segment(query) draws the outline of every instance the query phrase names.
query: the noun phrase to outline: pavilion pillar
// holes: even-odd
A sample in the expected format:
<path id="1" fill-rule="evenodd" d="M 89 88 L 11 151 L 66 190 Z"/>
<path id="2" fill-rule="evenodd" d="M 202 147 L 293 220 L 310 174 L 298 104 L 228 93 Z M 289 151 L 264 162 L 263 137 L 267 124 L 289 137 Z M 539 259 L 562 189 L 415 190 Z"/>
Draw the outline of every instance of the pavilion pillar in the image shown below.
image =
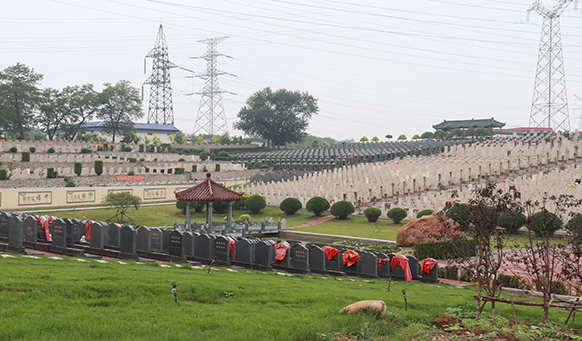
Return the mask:
<path id="1" fill-rule="evenodd" d="M 206 205 L 206 220 L 209 230 L 212 226 L 212 211 L 213 203 L 212 201 L 208 201 Z"/>
<path id="2" fill-rule="evenodd" d="M 232 212 L 233 205 L 233 201 L 229 201 L 228 203 L 227 212 L 227 226 L 230 227 L 233 225 Z"/>
<path id="3" fill-rule="evenodd" d="M 191 226 L 191 201 L 186 201 L 186 229 L 189 230 L 190 230 Z"/>

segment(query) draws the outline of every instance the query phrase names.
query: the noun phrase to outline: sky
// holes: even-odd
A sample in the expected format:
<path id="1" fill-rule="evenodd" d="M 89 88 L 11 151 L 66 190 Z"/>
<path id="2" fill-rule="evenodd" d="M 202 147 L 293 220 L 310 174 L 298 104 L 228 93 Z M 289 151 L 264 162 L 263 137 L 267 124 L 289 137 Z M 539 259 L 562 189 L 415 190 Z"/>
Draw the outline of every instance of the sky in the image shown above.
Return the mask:
<path id="1" fill-rule="evenodd" d="M 198 57 L 206 53 L 207 45 L 200 40 L 225 36 L 229 37 L 220 42 L 217 50 L 227 56 L 218 58 L 218 69 L 230 74 L 219 77 L 220 88 L 234 94 L 225 93 L 222 97 L 231 136 L 243 134 L 232 127 L 242 106 L 250 95 L 267 87 L 307 92 L 318 99 L 319 113 L 311 119 L 308 134 L 340 140 L 378 137 L 421 134 L 444 120 L 493 118 L 505 123 L 507 128 L 528 126 L 541 32 L 542 19 L 536 12 L 526 12 L 533 0 L 357 0 L 153 0 L 149 1 L 129 0 L 20 0 L 5 3 L 0 14 L 0 69 L 22 62 L 44 76 L 41 87 L 61 88 L 71 85 L 93 84 L 100 91 L 104 84 L 126 80 L 139 89 L 151 72 L 152 59 L 143 59 L 154 46 L 159 26 L 163 25 L 171 62 L 181 67 L 171 70 L 175 121 L 175 126 L 187 134 L 192 133 L 198 110 L 204 80 L 194 76 L 206 71 L 206 62 Z M 573 2 L 561 16 L 561 29 L 571 127 L 578 130 L 582 108 L 582 75 L 582 11 Z M 147 117 L 149 88 L 145 85 L 143 107 Z M 556 1 L 544 0 L 542 4 L 550 8 Z"/>

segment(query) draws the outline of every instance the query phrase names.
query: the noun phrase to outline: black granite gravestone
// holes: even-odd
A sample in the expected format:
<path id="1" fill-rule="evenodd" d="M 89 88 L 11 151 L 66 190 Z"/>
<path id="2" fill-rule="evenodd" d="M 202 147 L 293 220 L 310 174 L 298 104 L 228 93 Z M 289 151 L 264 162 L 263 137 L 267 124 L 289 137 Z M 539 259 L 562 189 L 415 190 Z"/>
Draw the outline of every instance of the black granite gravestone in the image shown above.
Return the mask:
<path id="1" fill-rule="evenodd" d="M 238 264 L 248 265 L 252 264 L 253 255 L 254 251 L 253 249 L 255 244 L 249 240 L 243 237 L 241 237 L 236 240 L 236 255 L 233 261 Z"/>
<path id="2" fill-rule="evenodd" d="M 169 235 L 169 252 L 170 256 L 178 257 L 178 258 L 182 259 L 184 256 L 184 250 L 183 235 L 182 231 L 172 230 Z"/>
<path id="3" fill-rule="evenodd" d="M 291 251 L 291 266 L 293 271 L 303 273 L 309 273 L 309 251 L 304 245 L 297 243 L 292 246 Z"/>
<path id="4" fill-rule="evenodd" d="M 290 245 L 286 242 L 280 242 L 282 243 L 276 245 L 275 248 L 275 262 L 274 266 L 279 267 L 277 268 L 287 269 L 291 268 L 291 250 Z M 285 252 L 284 257 L 285 258 L 281 260 L 277 260 L 278 252 L 277 254 L 278 247 L 280 251 L 282 254 L 285 247 L 289 247 L 288 248 Z"/>
<path id="5" fill-rule="evenodd" d="M 273 263 L 274 257 L 274 244 L 268 241 L 260 241 L 255 245 L 254 250 L 254 258 L 253 267 L 262 270 L 272 270 Z"/>
<path id="6" fill-rule="evenodd" d="M 389 277 L 392 275 L 391 267 L 390 262 L 391 264 L 391 258 L 390 256 L 383 253 L 378 253 L 375 255 L 377 255 L 379 266 L 379 276 L 384 278 Z M 380 263 L 380 260 L 382 260 L 382 263 Z"/>
<path id="7" fill-rule="evenodd" d="M 9 235 L 9 219 L 11 215 L 12 214 L 2 211 L 0 213 L 0 236 L 1 238 L 5 238 L 7 239 Z"/>
<path id="8" fill-rule="evenodd" d="M 215 237 L 214 244 L 214 256 L 217 263 L 229 266 L 231 265 L 231 259 L 229 251 L 229 240 L 224 236 L 219 235 Z"/>
<path id="9" fill-rule="evenodd" d="M 46 234 L 46 230 L 42 223 L 39 221 L 39 217 L 37 217 L 37 241 L 46 242 L 47 240 Z"/>
<path id="10" fill-rule="evenodd" d="M 137 250 L 141 250 L 149 253 L 151 250 L 151 241 L 152 243 L 151 236 L 152 234 L 150 228 L 149 228 L 145 226 L 140 226 L 137 231 L 136 244 L 136 248 Z"/>
<path id="11" fill-rule="evenodd" d="M 79 219 L 71 219 L 72 224 L 72 231 L 73 243 L 79 243 L 81 239 L 83 236 L 87 237 L 86 234 L 86 221 L 83 221 Z"/>
<path id="12" fill-rule="evenodd" d="M 170 236 L 171 230 L 167 229 L 163 230 L 162 229 L 163 234 L 162 247 L 162 252 L 167 253 L 171 252 L 170 251 L 170 245 L 171 241 L 170 240 Z"/>
<path id="13" fill-rule="evenodd" d="M 342 271 L 342 254 L 344 250 L 338 249 L 340 252 L 334 256 L 330 261 L 326 254 L 325 261 L 325 267 L 326 271 Z"/>
<path id="14" fill-rule="evenodd" d="M 124 225 L 120 232 L 120 248 L 121 252 L 126 254 L 131 255 L 131 258 L 136 258 L 136 244 L 137 236 L 136 231 L 134 226 Z"/>
<path id="15" fill-rule="evenodd" d="M 25 242 L 31 243 L 32 244 L 36 244 L 38 236 L 37 229 L 38 227 L 36 218 L 32 216 L 29 216 L 24 219 L 23 225 Z"/>
<path id="16" fill-rule="evenodd" d="M 360 256 L 360 275 L 366 277 L 376 278 L 380 276 L 378 276 L 379 265 L 377 256 L 373 253 L 361 251 L 359 252 Z"/>
<path id="17" fill-rule="evenodd" d="M 66 224 L 64 220 L 60 218 L 56 218 L 52 223 L 52 247 L 62 248 L 66 248 L 67 236 Z"/>
<path id="18" fill-rule="evenodd" d="M 335 257 L 340 257 L 341 271 L 345 272 L 348 275 L 354 276 L 358 276 L 360 271 L 360 267 L 361 259 L 360 261 L 361 253 L 362 252 L 354 251 L 358 254 L 358 258 L 357 261 L 350 266 L 348 266 L 349 262 L 347 259 L 345 264 L 343 260 L 344 253 L 348 251 L 349 250 L 343 250 L 340 254 Z"/>
<path id="19" fill-rule="evenodd" d="M 13 215 L 9 220 L 8 237 L 8 246 L 7 250 L 12 252 L 21 253 L 26 252 L 23 246 L 24 232 L 23 225 L 23 221 L 21 217 L 17 215 Z"/>
<path id="20" fill-rule="evenodd" d="M 76 238 L 75 238 L 73 226 L 74 226 L 72 219 L 64 219 L 66 232 L 66 244 L 70 245 L 74 244 Z"/>
<path id="21" fill-rule="evenodd" d="M 105 244 L 105 240 L 107 229 L 106 231 L 107 227 L 108 226 L 103 223 L 99 222 L 94 222 L 96 223 L 93 223 L 90 229 L 90 247 L 93 248 L 101 250 L 104 246 Z"/>
<path id="22" fill-rule="evenodd" d="M 402 267 L 399 262 L 393 269 L 391 266 L 392 272 L 392 278 L 396 280 L 405 280 L 405 272 L 403 267 Z"/>
<path id="23" fill-rule="evenodd" d="M 214 245 L 213 246 L 214 241 L 214 237 L 210 235 L 206 234 L 199 234 L 195 239 L 195 247 L 194 251 L 195 255 L 195 258 L 202 260 L 206 260 L 206 261 L 210 260 L 214 257 L 213 253 Z"/>
<path id="24" fill-rule="evenodd" d="M 151 251 L 158 251 L 158 252 L 162 250 L 163 239 L 163 235 L 162 231 L 158 228 L 152 228 L 151 231 Z"/>
<path id="25" fill-rule="evenodd" d="M 427 275 L 427 273 L 421 273 L 421 277 L 420 281 L 422 282 L 429 283 L 439 283 L 438 270 L 439 265 L 436 263 Z M 427 260 L 422 260 L 425 261 Z"/>
<path id="26" fill-rule="evenodd" d="M 184 232 L 183 236 L 184 246 L 184 253 L 186 257 L 191 257 L 195 254 L 193 254 L 194 246 L 194 235 L 190 232 Z"/>
<path id="27" fill-rule="evenodd" d="M 414 280 L 419 280 L 419 263 L 416 257 L 412 256 L 407 256 L 407 257 L 409 260 L 409 265 L 413 281 Z"/>
<path id="28" fill-rule="evenodd" d="M 313 245 L 308 246 L 309 252 L 309 267 L 312 272 L 321 273 L 325 273 L 326 269 L 325 264 L 326 266 L 326 253 L 319 246 Z"/>
<path id="29" fill-rule="evenodd" d="M 120 228 L 117 224 L 111 223 L 107 225 L 107 228 L 106 241 L 105 245 L 117 248 L 121 247 L 120 246 Z"/>

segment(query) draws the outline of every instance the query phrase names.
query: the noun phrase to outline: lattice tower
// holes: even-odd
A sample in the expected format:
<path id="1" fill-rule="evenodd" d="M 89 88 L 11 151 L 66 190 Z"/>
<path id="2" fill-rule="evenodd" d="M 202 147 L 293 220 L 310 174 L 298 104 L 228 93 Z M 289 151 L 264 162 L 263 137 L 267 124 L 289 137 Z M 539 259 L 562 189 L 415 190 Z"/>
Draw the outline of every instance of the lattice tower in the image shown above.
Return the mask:
<path id="1" fill-rule="evenodd" d="M 152 70 L 152 74 L 143 84 L 150 84 L 149 106 L 147 123 L 166 124 L 174 124 L 174 118 L 172 96 L 172 91 L 170 75 L 170 71 L 175 65 L 169 61 L 168 49 L 162 25 L 160 25 L 154 48 L 145 57 L 153 59 Z M 144 64 L 144 73 L 145 71 L 145 62 Z"/>
<path id="2" fill-rule="evenodd" d="M 217 37 L 199 41 L 199 42 L 207 44 L 207 53 L 198 58 L 207 60 L 207 70 L 203 73 L 196 76 L 205 80 L 204 88 L 195 94 L 200 94 L 201 98 L 197 115 L 194 125 L 193 133 L 196 135 L 202 134 L 211 135 L 220 135 L 228 132 L 228 126 L 223 104 L 222 99 L 222 93 L 231 93 L 220 88 L 218 81 L 218 76 L 230 74 L 217 69 L 217 58 L 221 56 L 227 56 L 216 51 L 217 44 L 228 37 Z"/>
<path id="3" fill-rule="evenodd" d="M 533 127 L 548 127 L 557 130 L 570 131 L 570 126 L 567 98 L 564 65 L 559 17 L 573 0 L 560 0 L 550 9 L 545 8 L 539 0 L 535 0 L 528 12 L 534 10 L 543 17 L 543 22 L 539 50 L 537 68 L 529 125 Z"/>

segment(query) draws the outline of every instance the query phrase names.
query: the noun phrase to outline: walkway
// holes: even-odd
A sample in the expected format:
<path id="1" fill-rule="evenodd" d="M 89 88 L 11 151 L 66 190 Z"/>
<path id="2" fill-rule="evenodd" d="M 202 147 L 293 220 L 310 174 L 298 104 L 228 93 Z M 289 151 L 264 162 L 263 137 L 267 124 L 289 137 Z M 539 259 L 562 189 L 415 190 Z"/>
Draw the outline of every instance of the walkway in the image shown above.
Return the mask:
<path id="1" fill-rule="evenodd" d="M 304 227 L 308 227 L 316 225 L 324 222 L 334 218 L 333 214 L 328 216 L 323 217 L 298 225 L 294 226 L 290 226 L 286 228 L 288 229 L 291 229 Z"/>

